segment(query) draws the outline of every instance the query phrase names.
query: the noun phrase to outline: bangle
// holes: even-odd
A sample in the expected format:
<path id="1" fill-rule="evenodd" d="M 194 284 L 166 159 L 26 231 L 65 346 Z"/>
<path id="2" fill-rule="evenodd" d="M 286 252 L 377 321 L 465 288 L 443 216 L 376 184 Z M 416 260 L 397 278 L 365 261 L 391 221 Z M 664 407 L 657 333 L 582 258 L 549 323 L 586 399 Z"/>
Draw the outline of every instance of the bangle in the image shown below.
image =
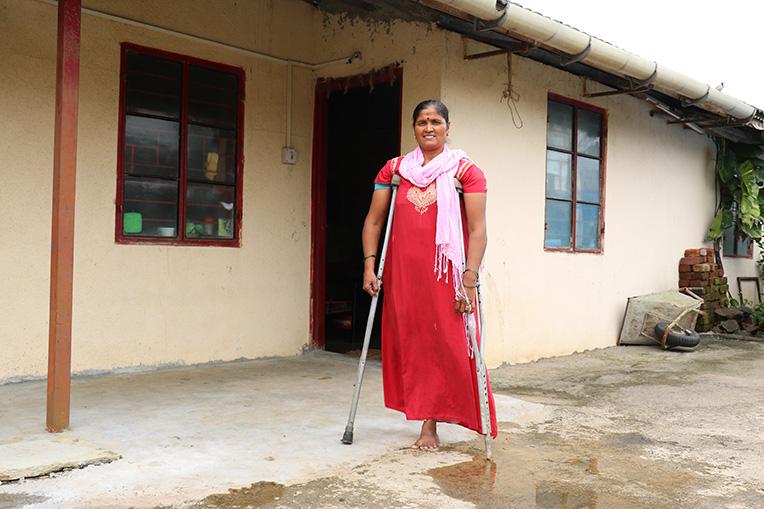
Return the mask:
<path id="1" fill-rule="evenodd" d="M 372 254 L 365 256 L 363 259 L 364 261 L 369 258 L 376 258 L 376 254 Z"/>
<path id="2" fill-rule="evenodd" d="M 467 272 L 471 272 L 475 274 L 477 280 L 479 280 L 479 272 L 475 270 L 471 269 L 465 269 L 462 274 L 464 275 Z"/>

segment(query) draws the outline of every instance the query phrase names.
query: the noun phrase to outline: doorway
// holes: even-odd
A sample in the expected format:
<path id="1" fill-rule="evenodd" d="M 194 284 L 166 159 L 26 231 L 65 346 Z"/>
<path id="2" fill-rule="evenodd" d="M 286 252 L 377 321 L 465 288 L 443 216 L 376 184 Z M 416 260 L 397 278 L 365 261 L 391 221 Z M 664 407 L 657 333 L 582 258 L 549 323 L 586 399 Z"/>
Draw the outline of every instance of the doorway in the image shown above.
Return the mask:
<path id="1" fill-rule="evenodd" d="M 363 259 L 361 231 L 374 188 L 373 179 L 387 160 L 399 155 L 401 114 L 401 69 L 391 67 L 371 74 L 319 82 L 316 89 L 316 113 L 314 129 L 312 229 L 312 345 L 331 351 L 345 353 L 361 350 L 371 299 L 362 289 Z M 371 344 L 372 348 L 381 348 L 381 296 L 379 300 Z"/>

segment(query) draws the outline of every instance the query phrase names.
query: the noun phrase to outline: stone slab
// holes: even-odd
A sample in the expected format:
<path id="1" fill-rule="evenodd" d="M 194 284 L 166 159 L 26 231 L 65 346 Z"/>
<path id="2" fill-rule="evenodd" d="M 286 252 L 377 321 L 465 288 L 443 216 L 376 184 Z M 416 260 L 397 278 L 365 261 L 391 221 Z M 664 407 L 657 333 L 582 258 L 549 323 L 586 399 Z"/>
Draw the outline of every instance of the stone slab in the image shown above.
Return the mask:
<path id="1" fill-rule="evenodd" d="M 9 481 L 42 476 L 53 472 L 111 462 L 119 459 L 121 455 L 97 447 L 79 440 L 71 436 L 52 436 L 39 435 L 22 441 L 0 444 L 0 481 Z"/>

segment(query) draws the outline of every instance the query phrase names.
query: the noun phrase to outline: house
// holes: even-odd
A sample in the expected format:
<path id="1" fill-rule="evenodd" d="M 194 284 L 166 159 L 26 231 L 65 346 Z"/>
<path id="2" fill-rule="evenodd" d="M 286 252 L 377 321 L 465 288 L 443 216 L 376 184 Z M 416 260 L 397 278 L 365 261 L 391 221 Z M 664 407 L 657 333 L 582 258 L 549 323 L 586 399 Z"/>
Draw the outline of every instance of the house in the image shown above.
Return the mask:
<path id="1" fill-rule="evenodd" d="M 339 349 L 355 345 L 368 301 L 357 290 L 362 261 L 358 236 L 376 173 L 386 159 L 414 148 L 410 116 L 415 104 L 426 98 L 441 98 L 451 108 L 451 144 L 467 151 L 488 176 L 489 245 L 482 280 L 486 304 L 489 367 L 615 344 L 627 297 L 676 287 L 677 262 L 686 248 L 702 246 L 715 206 L 714 145 L 709 136 L 761 144 L 764 112 L 712 88 L 520 6 L 491 0 L 242 1 L 151 1 L 78 0 L 0 0 L 0 116 L 0 165 L 3 177 L 0 204 L 6 235 L 0 248 L 3 318 L 0 322 L 0 383 L 48 373 L 49 313 L 65 332 L 71 304 L 71 371 L 76 373 L 295 354 L 336 341 Z M 65 141 L 76 137 L 76 192 L 65 174 L 53 179 L 55 134 Z M 66 221 L 72 209 L 52 210 L 51 200 L 74 199 L 73 293 L 66 299 Z M 56 61 L 70 79 L 61 81 L 62 100 L 76 111 L 56 131 Z M 756 275 L 751 258 L 724 258 L 729 277 Z M 69 377 L 66 354 L 51 331 L 52 349 Z M 57 54 L 57 36 L 71 46 Z M 51 286 L 51 251 L 58 274 Z M 66 14 L 57 28 L 58 9 Z"/>

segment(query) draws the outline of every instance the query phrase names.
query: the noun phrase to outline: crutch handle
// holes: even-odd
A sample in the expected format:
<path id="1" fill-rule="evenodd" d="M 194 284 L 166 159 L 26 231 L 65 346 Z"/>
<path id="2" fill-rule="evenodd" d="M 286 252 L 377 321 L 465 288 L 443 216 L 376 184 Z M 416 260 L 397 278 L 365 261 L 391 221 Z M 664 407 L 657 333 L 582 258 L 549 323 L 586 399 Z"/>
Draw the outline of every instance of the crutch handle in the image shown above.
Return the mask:
<path id="1" fill-rule="evenodd" d="M 458 193 L 463 193 L 463 187 L 461 181 L 456 178 L 454 178 L 454 184 L 456 189 Z"/>
<path id="2" fill-rule="evenodd" d="M 392 175 L 391 181 L 391 185 L 395 187 L 398 187 L 400 184 L 400 176 L 396 173 Z"/>

